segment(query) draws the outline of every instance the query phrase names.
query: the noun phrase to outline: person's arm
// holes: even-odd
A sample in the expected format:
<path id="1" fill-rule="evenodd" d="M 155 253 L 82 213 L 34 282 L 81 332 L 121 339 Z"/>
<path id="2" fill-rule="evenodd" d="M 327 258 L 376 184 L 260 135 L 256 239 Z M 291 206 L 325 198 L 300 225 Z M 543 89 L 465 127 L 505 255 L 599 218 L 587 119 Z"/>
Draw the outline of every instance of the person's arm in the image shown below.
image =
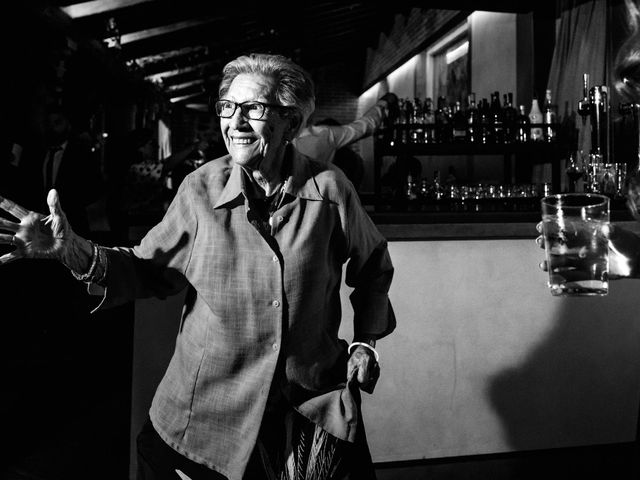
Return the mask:
<path id="1" fill-rule="evenodd" d="M 354 313 L 354 337 L 349 349 L 350 353 L 347 374 L 348 378 L 355 377 L 363 390 L 371 393 L 379 376 L 379 355 L 376 349 L 376 341 L 391 333 L 396 327 L 395 315 L 389 299 L 388 294 L 394 271 L 387 247 L 387 242 L 377 229 L 366 212 L 362 207 L 357 195 L 353 189 L 349 187 L 344 212 L 348 243 L 348 261 L 345 280 L 346 284 L 353 288 L 350 298 Z"/>
<path id="2" fill-rule="evenodd" d="M 332 144 L 337 148 L 341 148 L 361 139 L 372 135 L 381 125 L 384 119 L 389 115 L 393 116 L 398 107 L 398 100 L 395 94 L 389 92 L 378 99 L 375 104 L 364 113 L 361 117 L 350 123 L 339 126 L 330 126 L 324 127 L 329 130 Z"/>
<path id="3" fill-rule="evenodd" d="M 100 306 L 113 306 L 133 299 L 154 296 L 162 298 L 180 291 L 187 283 L 185 275 L 191 256 L 197 224 L 193 210 L 193 202 L 187 189 L 187 182 L 183 182 L 163 220 L 148 233 L 136 248 L 117 247 L 111 248 L 101 247 L 75 234 L 66 218 L 55 190 L 50 191 L 47 200 L 51 214 L 47 216 L 26 209 L 5 198 L 0 197 L 0 208 L 16 218 L 18 223 L 0 218 L 0 244 L 16 247 L 12 251 L 0 257 L 0 266 L 19 259 L 40 258 L 57 260 L 67 266 L 78 280 L 91 284 L 99 283 L 104 288 L 97 294 L 104 295 Z"/>
<path id="4" fill-rule="evenodd" d="M 121 304 L 134 299 L 152 297 L 165 298 L 178 292 L 187 286 L 186 272 L 189 266 L 197 232 L 198 224 L 194 206 L 196 202 L 190 182 L 188 180 L 181 183 L 175 196 L 168 208 L 162 220 L 147 233 L 138 245 L 132 248 L 118 247 L 105 249 L 107 260 L 108 272 L 103 284 L 106 290 L 101 308 L 105 308 Z"/>

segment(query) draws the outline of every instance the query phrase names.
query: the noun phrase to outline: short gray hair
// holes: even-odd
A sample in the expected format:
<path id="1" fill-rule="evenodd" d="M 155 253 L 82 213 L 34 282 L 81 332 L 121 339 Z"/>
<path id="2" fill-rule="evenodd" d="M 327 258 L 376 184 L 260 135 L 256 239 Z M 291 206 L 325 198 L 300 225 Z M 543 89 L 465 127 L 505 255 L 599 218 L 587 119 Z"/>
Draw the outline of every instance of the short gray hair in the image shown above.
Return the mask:
<path id="1" fill-rule="evenodd" d="M 218 93 L 220 99 L 225 97 L 233 80 L 240 74 L 259 74 L 274 79 L 277 85 L 276 99 L 281 105 L 293 107 L 301 119 L 300 128 L 304 126 L 315 109 L 315 89 L 313 81 L 308 73 L 301 67 L 288 58 L 281 55 L 252 53 L 248 55 L 243 55 L 228 63 L 223 69 L 223 74 Z"/>

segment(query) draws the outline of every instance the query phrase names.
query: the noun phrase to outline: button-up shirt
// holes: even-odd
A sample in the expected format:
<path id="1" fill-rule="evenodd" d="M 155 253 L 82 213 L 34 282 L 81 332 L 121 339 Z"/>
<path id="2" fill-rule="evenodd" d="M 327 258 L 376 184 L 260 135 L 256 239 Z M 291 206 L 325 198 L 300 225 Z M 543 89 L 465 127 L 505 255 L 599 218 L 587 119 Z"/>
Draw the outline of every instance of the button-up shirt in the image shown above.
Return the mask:
<path id="1" fill-rule="evenodd" d="M 291 173 L 286 180 L 284 199 L 269 221 L 272 237 L 268 242 L 251 221 L 251 178 L 227 156 L 210 162 L 186 177 L 161 222 L 149 231 L 137 247 L 108 249 L 109 270 L 103 307 L 140 297 L 169 295 L 188 288 L 174 354 L 153 400 L 149 417 L 161 437 L 178 452 L 235 480 L 240 480 L 255 444 L 272 383 L 279 385 L 296 410 L 345 440 L 351 435 L 333 427 L 340 396 L 333 395 L 346 380 L 347 343 L 337 337 L 341 319 L 340 287 L 344 263 L 347 262 L 345 283 L 353 287 L 354 333 L 380 339 L 395 328 L 395 318 L 387 295 L 393 272 L 385 241 L 363 208 L 351 184 L 337 168 L 311 160 L 291 148 Z"/>

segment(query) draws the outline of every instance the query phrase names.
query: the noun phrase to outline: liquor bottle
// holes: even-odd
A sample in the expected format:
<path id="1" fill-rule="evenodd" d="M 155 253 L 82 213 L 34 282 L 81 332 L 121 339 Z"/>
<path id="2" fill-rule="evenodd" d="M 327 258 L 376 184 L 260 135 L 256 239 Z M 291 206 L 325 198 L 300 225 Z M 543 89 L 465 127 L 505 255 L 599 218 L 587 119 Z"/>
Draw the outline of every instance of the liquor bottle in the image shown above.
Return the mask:
<path id="1" fill-rule="evenodd" d="M 395 126 L 393 130 L 392 140 L 394 145 L 399 145 L 403 143 L 403 134 L 405 126 L 407 121 L 406 116 L 406 110 L 404 106 L 404 99 L 399 97 L 398 102 L 398 114 L 395 120 Z"/>
<path id="2" fill-rule="evenodd" d="M 460 101 L 456 101 L 454 107 L 454 111 L 452 119 L 452 124 L 453 128 L 452 132 L 453 136 L 453 143 L 462 143 L 466 142 L 467 130 L 467 120 L 465 115 L 462 109 Z"/>
<path id="3" fill-rule="evenodd" d="M 477 143 L 480 141 L 479 134 L 479 117 L 478 110 L 476 106 L 475 97 L 475 93 L 471 93 L 468 97 L 468 102 L 469 106 L 466 112 L 467 128 L 467 142 L 472 143 Z"/>
<path id="4" fill-rule="evenodd" d="M 444 190 L 441 183 L 439 170 L 434 170 L 433 181 L 430 191 L 430 196 L 431 200 L 438 201 L 442 200 L 444 192 Z"/>
<path id="5" fill-rule="evenodd" d="M 490 117 L 489 106 L 489 101 L 485 98 L 480 101 L 478 108 L 479 113 L 480 135 L 480 143 L 485 144 L 493 143 L 493 131 Z"/>
<path id="6" fill-rule="evenodd" d="M 504 95 L 503 111 L 503 115 L 504 137 L 505 143 L 511 143 L 515 142 L 516 136 L 516 118 L 518 114 L 517 110 L 513 107 L 513 95 L 510 91 L 509 93 Z"/>
<path id="7" fill-rule="evenodd" d="M 435 143 L 435 114 L 432 108 L 432 100 L 430 97 L 426 97 L 424 104 L 424 119 L 425 143 Z"/>
<path id="8" fill-rule="evenodd" d="M 445 98 L 445 104 L 443 110 L 447 125 L 448 125 L 448 139 L 451 143 L 452 140 L 453 132 L 453 122 L 452 120 L 454 107 L 453 109 L 453 104 L 447 104 Z"/>
<path id="9" fill-rule="evenodd" d="M 411 143 L 411 134 L 410 134 L 412 126 L 411 127 L 411 122 L 413 118 L 413 114 L 414 108 L 413 102 L 407 97 L 404 102 L 405 113 L 406 123 L 406 127 L 403 133 L 403 143 L 407 144 Z"/>
<path id="10" fill-rule="evenodd" d="M 573 193 L 577 192 L 577 186 L 578 182 L 585 174 L 585 170 L 583 166 L 576 161 L 574 156 L 572 153 L 569 158 L 567 168 L 566 166 L 565 172 L 569 180 L 569 193 Z"/>
<path id="11" fill-rule="evenodd" d="M 426 203 L 428 200 L 430 191 L 428 182 L 426 178 L 422 178 L 420 183 L 420 187 L 418 193 L 419 198 L 422 203 Z"/>
<path id="12" fill-rule="evenodd" d="M 556 128 L 556 121 L 557 117 L 556 112 L 556 106 L 552 102 L 551 94 L 551 90 L 547 89 L 545 93 L 545 97 L 543 119 L 545 125 L 544 130 L 544 138 L 547 142 L 551 142 L 555 141 L 557 132 Z"/>
<path id="13" fill-rule="evenodd" d="M 491 95 L 490 116 L 490 122 L 492 127 L 493 133 L 493 139 L 494 143 L 500 144 L 504 143 L 504 134 L 502 108 L 500 102 L 500 96 L 498 91 L 496 91 Z"/>
<path id="14" fill-rule="evenodd" d="M 450 143 L 452 130 L 447 106 L 446 105 L 446 98 L 443 96 L 438 97 L 437 109 L 435 115 L 437 143 Z"/>
<path id="15" fill-rule="evenodd" d="M 528 115 L 531 124 L 531 128 L 530 139 L 533 141 L 543 141 L 543 130 L 541 125 L 543 122 L 543 116 L 538 103 L 537 95 L 534 93 L 530 110 Z"/>
<path id="16" fill-rule="evenodd" d="M 516 119 L 516 127 L 515 138 L 516 142 L 521 143 L 525 143 L 529 141 L 530 135 L 530 122 L 529 118 L 526 114 L 524 105 L 519 105 L 518 113 Z"/>
<path id="17" fill-rule="evenodd" d="M 416 190 L 416 185 L 413 179 L 411 174 L 407 175 L 407 176 L 404 188 L 404 197 L 403 199 L 407 209 L 410 210 L 415 210 L 418 198 Z"/>
<path id="18" fill-rule="evenodd" d="M 412 113 L 411 124 L 411 142 L 415 144 L 420 144 L 424 143 L 424 129 L 423 125 L 424 123 L 423 106 L 422 102 L 420 98 L 416 97 L 414 100 L 414 105 Z"/>

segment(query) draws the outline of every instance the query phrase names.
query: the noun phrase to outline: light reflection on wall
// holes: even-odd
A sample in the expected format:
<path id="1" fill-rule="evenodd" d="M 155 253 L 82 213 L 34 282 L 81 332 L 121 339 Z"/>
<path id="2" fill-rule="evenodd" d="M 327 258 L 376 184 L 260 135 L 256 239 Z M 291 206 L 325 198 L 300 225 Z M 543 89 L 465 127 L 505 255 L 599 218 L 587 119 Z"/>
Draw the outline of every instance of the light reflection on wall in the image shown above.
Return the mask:
<path id="1" fill-rule="evenodd" d="M 387 81 L 389 86 L 389 90 L 395 93 L 400 97 L 406 97 L 413 98 L 415 95 L 415 85 L 416 65 L 418 61 L 418 55 L 416 55 L 387 76 Z"/>

